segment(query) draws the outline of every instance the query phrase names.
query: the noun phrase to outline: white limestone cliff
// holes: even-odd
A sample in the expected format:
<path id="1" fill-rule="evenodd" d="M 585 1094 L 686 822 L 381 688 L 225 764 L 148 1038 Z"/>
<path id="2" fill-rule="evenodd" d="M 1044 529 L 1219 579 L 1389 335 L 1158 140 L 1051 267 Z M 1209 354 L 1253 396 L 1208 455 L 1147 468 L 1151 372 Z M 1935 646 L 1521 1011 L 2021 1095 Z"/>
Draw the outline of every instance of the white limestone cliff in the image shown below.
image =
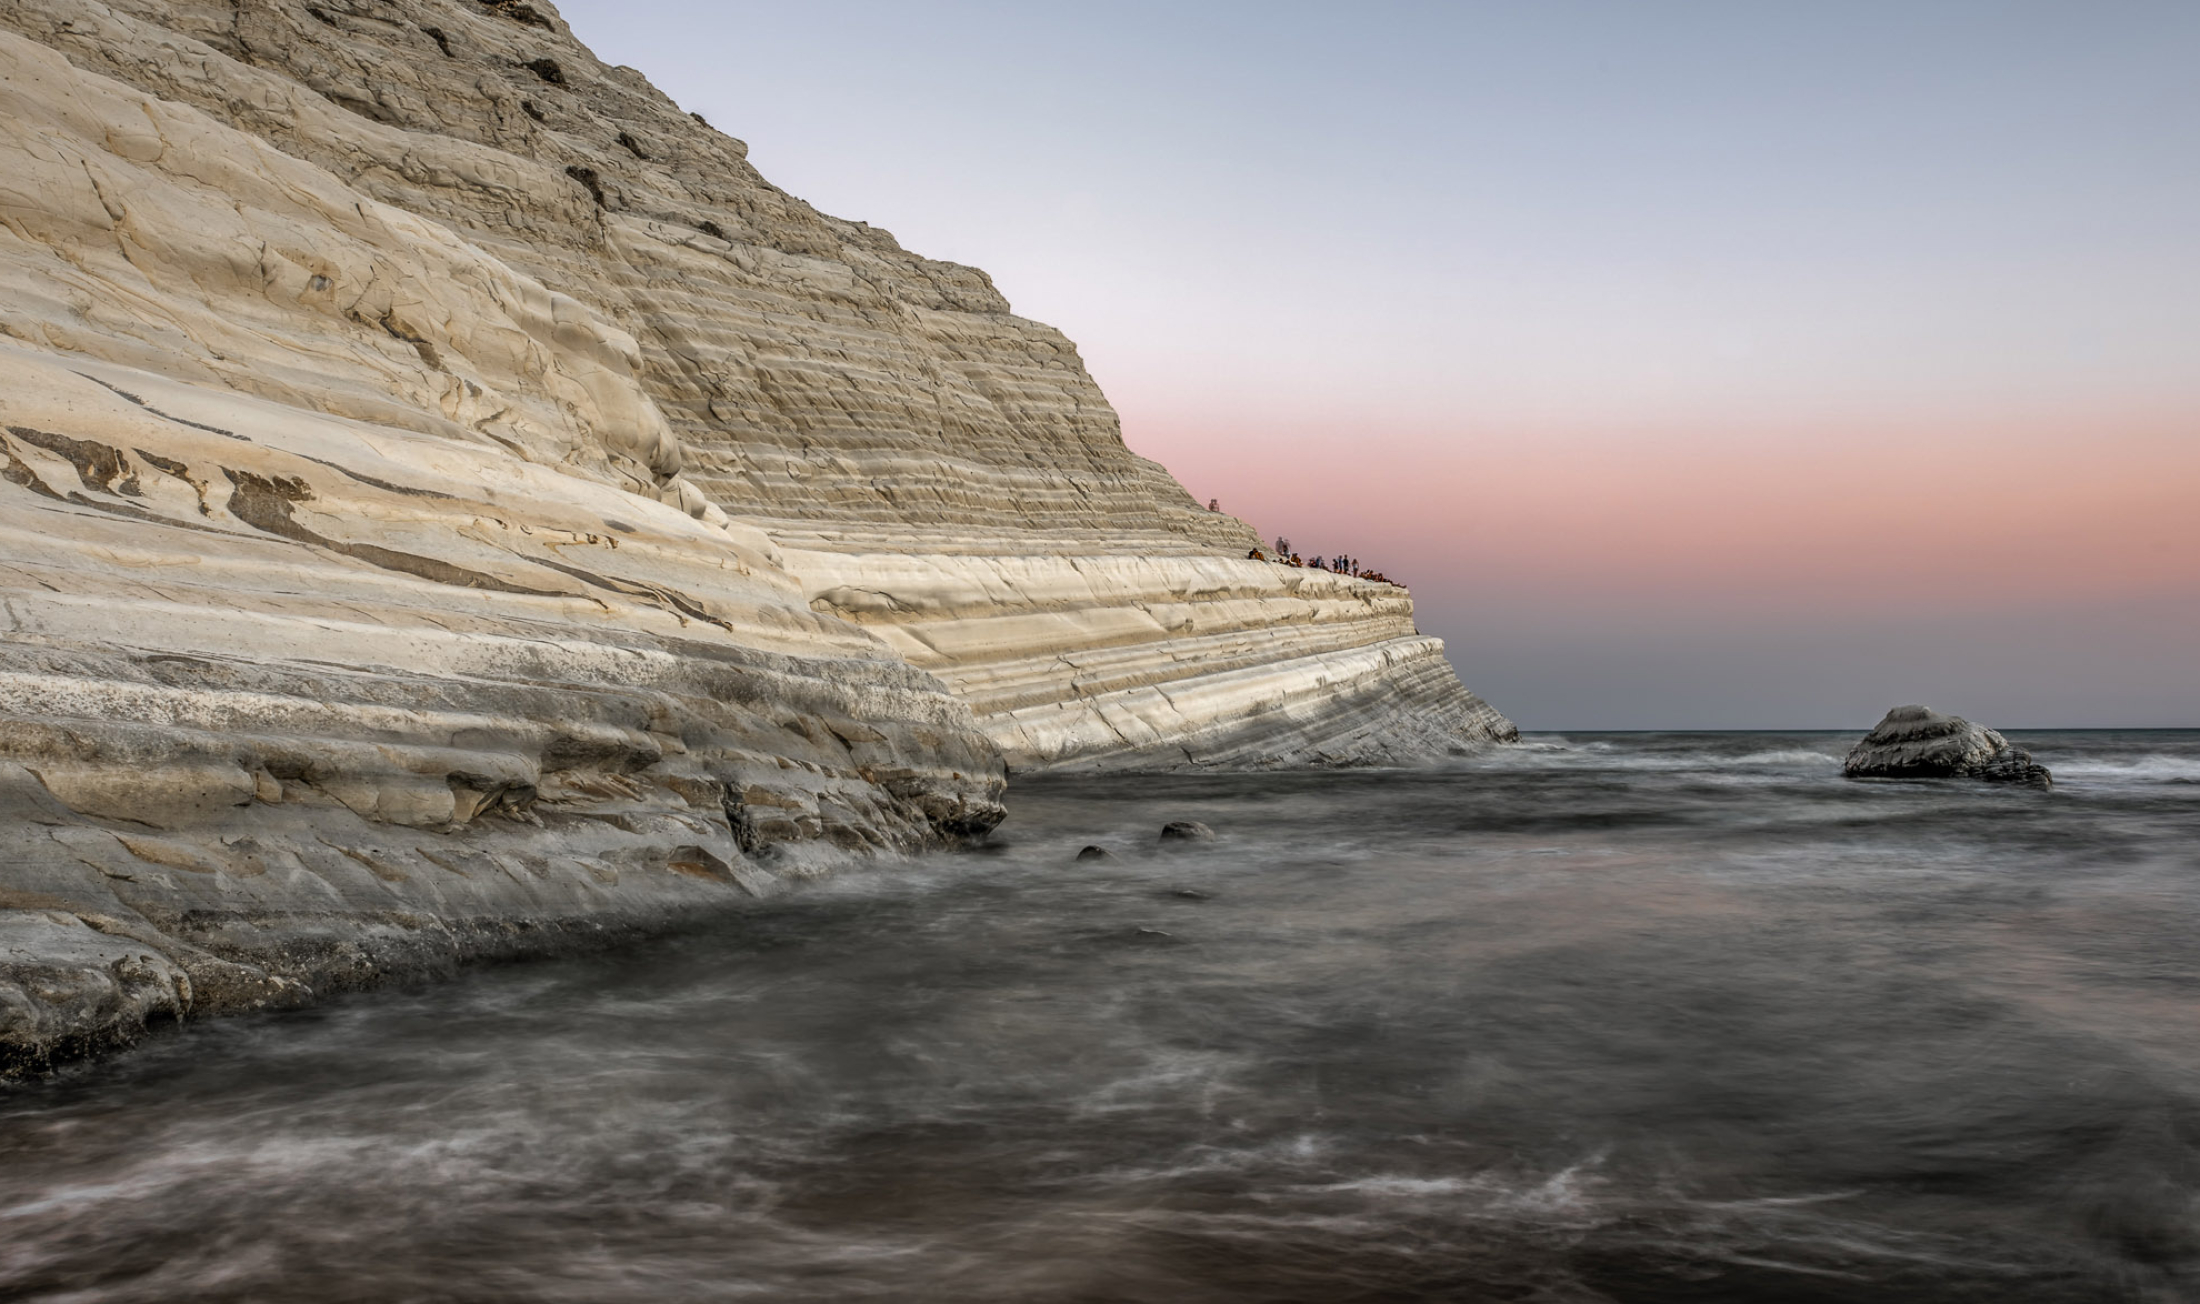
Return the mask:
<path id="1" fill-rule="evenodd" d="M 6 0 L 0 22 L 0 816 L 17 836 L 0 876 L 0 1059 L 20 1064 L 129 1034 L 147 1018 L 293 999 L 389 971 L 665 922 L 841 855 L 946 844 L 991 828 L 1012 769 L 1410 762 L 1510 734 L 1508 723 L 1462 688 L 1401 589 L 1246 559 L 1251 529 L 1198 507 L 1161 468 L 1125 449 L 1113 414 L 1066 338 L 1014 314 L 981 272 L 910 255 L 879 229 L 820 215 L 757 176 L 740 144 L 680 112 L 632 71 L 597 64 L 547 4 L 514 1 Z"/>

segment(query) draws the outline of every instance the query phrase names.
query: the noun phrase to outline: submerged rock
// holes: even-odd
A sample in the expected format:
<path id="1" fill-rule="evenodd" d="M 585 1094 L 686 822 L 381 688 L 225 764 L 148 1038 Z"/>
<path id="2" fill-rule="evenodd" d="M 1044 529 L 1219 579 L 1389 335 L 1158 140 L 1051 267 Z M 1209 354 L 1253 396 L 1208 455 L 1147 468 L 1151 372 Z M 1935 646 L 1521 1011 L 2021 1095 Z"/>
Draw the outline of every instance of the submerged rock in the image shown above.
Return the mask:
<path id="1" fill-rule="evenodd" d="M 1164 825 L 1159 836 L 1162 842 L 1184 841 L 1189 842 L 1211 841 L 1216 838 L 1215 832 L 1207 825 L 1194 821 L 1174 821 Z"/>
<path id="2" fill-rule="evenodd" d="M 1075 857 L 1075 861 L 1079 862 L 1100 861 L 1111 861 L 1116 859 L 1112 852 L 1103 847 L 1096 845 L 1087 845 L 1080 850 Z"/>
<path id="3" fill-rule="evenodd" d="M 2036 763 L 2028 751 L 2012 745 L 1997 731 L 1917 704 L 1891 709 L 1879 724 L 1850 751 L 1843 768 L 1849 777 L 1967 777 L 1991 782 L 2016 783 L 2043 788 L 2051 786 L 2050 770 Z"/>

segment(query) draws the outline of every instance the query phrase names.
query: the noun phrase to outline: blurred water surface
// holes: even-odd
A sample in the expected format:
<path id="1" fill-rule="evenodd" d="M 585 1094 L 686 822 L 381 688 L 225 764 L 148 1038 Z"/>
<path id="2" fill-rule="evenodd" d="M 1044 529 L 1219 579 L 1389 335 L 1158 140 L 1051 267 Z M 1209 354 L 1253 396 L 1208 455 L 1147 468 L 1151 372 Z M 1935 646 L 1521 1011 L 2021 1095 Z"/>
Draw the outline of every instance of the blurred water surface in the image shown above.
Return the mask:
<path id="1" fill-rule="evenodd" d="M 1020 781 L 1000 848 L 845 876 L 669 940 L 619 953 L 475 971 L 448 985 L 373 992 L 307 1012 L 197 1024 L 0 1101 L 0 1298 L 31 1300 L 806 1301 L 2174 1301 L 2200 1294 L 2200 733 L 2112 732 L 2021 736 L 2058 775 L 2054 792 L 1841 779 L 1835 735 L 1549 736 L 1438 772 Z M 1164 854 L 1154 836 L 1165 819 L 1202 819 L 1219 841 Z M 1113 848 L 1116 860 L 1075 862 L 1086 842 Z"/>

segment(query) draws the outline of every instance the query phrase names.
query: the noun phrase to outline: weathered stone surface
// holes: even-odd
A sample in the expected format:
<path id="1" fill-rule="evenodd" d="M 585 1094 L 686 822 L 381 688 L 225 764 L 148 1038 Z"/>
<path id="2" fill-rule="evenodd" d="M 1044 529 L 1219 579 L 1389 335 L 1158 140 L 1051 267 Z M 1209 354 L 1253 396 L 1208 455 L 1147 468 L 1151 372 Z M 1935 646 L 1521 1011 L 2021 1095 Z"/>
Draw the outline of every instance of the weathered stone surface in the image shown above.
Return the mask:
<path id="1" fill-rule="evenodd" d="M 1000 818 L 1000 758 L 959 701 L 857 629 L 809 610 L 758 536 L 699 521 L 655 500 L 478 447 L 306 413 L 76 358 L 69 366 L 0 344 L 0 447 L 13 474 L 0 487 L 0 820 L 10 837 L 0 876 L 0 920 L 35 911 L 53 967 L 43 973 L 30 942 L 0 966 L 0 1060 L 33 1065 L 62 1049 L 121 1039 L 149 1013 L 195 1012 L 289 1000 L 467 956 L 533 952 L 727 903 L 841 854 L 915 849 L 979 832 Z M 114 965 L 188 976 L 185 990 L 100 976 Z M 93 966 L 76 954 L 118 936 L 130 944 Z M 94 474 L 50 450 L 62 430 Z"/>
<path id="2" fill-rule="evenodd" d="M 1892 709 L 1873 730 L 1852 749 L 1844 763 L 1844 772 L 1852 777 L 1962 777 L 2045 788 L 2051 786 L 2050 770 L 2034 762 L 2029 752 L 2012 745 L 1997 731 L 1916 704 Z"/>
<path id="3" fill-rule="evenodd" d="M 1016 770 L 1384 764 L 1426 759 L 1517 736 L 1512 724 L 1460 685 L 1437 640 L 1418 634 L 1405 590 L 1335 574 L 1207 553 L 1173 554 L 1163 541 L 1150 554 L 1046 555 L 1042 539 L 1015 556 L 823 553 L 789 530 L 774 532 L 817 606 L 847 616 L 947 683 L 972 709 Z"/>
<path id="4" fill-rule="evenodd" d="M 288 402 L 414 428 L 452 423 L 703 513 L 720 508 L 765 532 L 815 608 L 854 619 L 962 695 L 1014 768 L 1377 763 L 1421 758 L 1511 734 L 1509 723 L 1460 687 L 1434 640 L 1417 635 L 1403 590 L 1247 560 L 1255 536 L 1241 521 L 1203 510 L 1157 465 L 1126 450 L 1111 409 L 1060 332 L 1016 316 L 981 271 L 911 255 L 882 230 L 821 215 L 758 177 L 740 144 L 687 116 L 631 70 L 600 65 L 543 3 L 530 23 L 458 0 L 354 0 L 313 13 L 267 0 L 16 0 L 0 20 L 79 64 L 165 101 L 106 139 L 157 162 L 172 140 L 204 160 L 236 152 L 193 134 L 221 123 L 253 138 L 255 169 L 280 150 L 457 261 L 470 253 L 555 294 L 556 321 L 602 337 L 533 388 L 532 318 L 453 301 L 450 275 L 397 279 L 355 247 L 369 223 L 305 218 L 272 234 L 210 209 L 205 243 L 168 259 L 199 283 L 209 261 L 237 267 L 219 307 L 248 311 L 242 330 L 209 335 L 189 309 L 167 315 L 159 342 L 113 340 L 36 310 L 0 317 L 0 330 L 51 345 L 162 365 Z M 103 219 L 98 202 L 129 204 L 133 185 L 84 186 L 76 247 L 119 264 L 144 219 Z M 325 376 L 320 356 L 339 348 L 370 356 L 371 374 L 353 385 Z M 531 421 L 555 436 L 512 442 L 504 426 Z M 562 424 L 540 410 L 555 403 L 579 414 Z M 286 348 L 247 347 L 279 330 Z M 140 212 L 177 212 L 165 196 Z"/>
<path id="5" fill-rule="evenodd" d="M 0 822 L 0 1061 L 30 1065 L 68 1047 L 126 1039 L 145 1019 L 278 1002 L 473 955 L 526 953 L 707 910 L 841 857 L 967 840 L 993 827 L 1009 768 L 1385 763 L 1503 738 L 1511 726 L 1461 687 L 1399 589 L 1248 560 L 1249 528 L 1198 506 L 1159 467 L 1125 449 L 1113 414 L 1066 338 L 1013 313 L 982 272 L 909 254 L 882 230 L 821 215 L 751 170 L 742 147 L 575 43 L 551 4 L 428 0 L 12 0 L 0 9 Z"/>

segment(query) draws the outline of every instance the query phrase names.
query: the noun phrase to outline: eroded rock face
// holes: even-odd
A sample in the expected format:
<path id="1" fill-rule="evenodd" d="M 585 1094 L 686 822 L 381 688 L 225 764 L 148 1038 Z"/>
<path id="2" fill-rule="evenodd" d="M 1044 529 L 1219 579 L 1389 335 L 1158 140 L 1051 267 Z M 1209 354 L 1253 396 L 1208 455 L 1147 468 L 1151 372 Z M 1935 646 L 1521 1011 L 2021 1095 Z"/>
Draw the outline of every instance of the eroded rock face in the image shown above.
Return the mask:
<path id="1" fill-rule="evenodd" d="M 390 972 L 660 925 L 842 857 L 977 837 L 997 823 L 1012 768 L 1365 763 L 1426 757 L 1510 734 L 1510 724 L 1461 687 L 1399 589 L 1249 560 L 1250 529 L 1198 506 L 1160 467 L 1127 451 L 1110 408 L 1060 333 L 1016 316 L 980 271 L 914 256 L 881 230 L 821 215 L 756 175 L 740 143 L 685 115 L 631 70 L 598 64 L 547 3 L 462 0 L 12 0 L 0 10 L 0 807 L 14 850 L 0 877 L 0 1067 L 127 1035 L 146 1018 L 288 1001 Z"/>
<path id="2" fill-rule="evenodd" d="M 0 344 L 0 589 L 9 625 L 0 646 L 0 818 L 11 847 L 0 885 L 0 1071 L 125 1036 L 145 1018 L 285 1001 L 476 955 L 534 952 L 719 906 L 850 853 L 915 850 L 981 833 L 1001 818 L 1002 762 L 963 704 L 858 629 L 809 609 L 761 535 L 706 523 L 654 499 L 463 443 L 323 416 L 77 358 L 67 364 Z"/>
<path id="3" fill-rule="evenodd" d="M 1848 776 L 1903 778 L 1960 777 L 2046 788 L 2052 785 L 2049 769 L 2034 762 L 2029 752 L 2010 744 L 1999 732 L 1919 705 L 1896 707 L 1850 752 L 1843 766 Z"/>
<path id="4" fill-rule="evenodd" d="M 49 311 L 0 316 L 9 334 L 131 362 L 152 356 L 250 392 L 363 419 L 467 432 L 704 513 L 721 508 L 776 542 L 813 608 L 855 620 L 959 693 L 1015 768 L 1364 763 L 1413 760 L 1511 735 L 1509 722 L 1461 687 L 1433 640 L 1417 635 L 1403 591 L 1247 559 L 1258 539 L 1241 521 L 1203 509 L 1158 466 L 1124 448 L 1114 413 L 1061 333 L 1015 315 L 982 272 L 909 254 L 886 231 L 822 215 L 757 176 L 742 144 L 683 113 L 635 72 L 598 63 L 546 2 L 513 9 L 460 0 L 359 0 L 306 7 L 260 0 L 16 0 L 0 20 L 81 67 L 160 98 L 155 113 L 106 112 L 91 171 L 245 155 L 190 134 L 221 125 L 251 139 L 251 172 L 302 160 L 374 215 L 348 219 L 337 201 L 291 224 L 208 211 L 207 237 L 168 260 L 202 286 L 213 263 L 232 283 L 198 297 L 250 316 L 214 339 L 182 310 L 153 351 Z M 170 199 L 131 210 L 132 186 L 77 182 L 80 247 L 117 262 L 138 227 L 166 228 Z M 356 246 L 398 225 L 441 260 L 424 276 L 401 278 Z M 361 354 L 373 373 L 351 384 L 326 377 L 320 356 L 339 347 Z M 534 388 L 546 318 L 577 346 Z M 467 279 L 495 286 L 496 311 L 457 298 Z M 269 354 L 242 334 L 305 344 Z"/>

